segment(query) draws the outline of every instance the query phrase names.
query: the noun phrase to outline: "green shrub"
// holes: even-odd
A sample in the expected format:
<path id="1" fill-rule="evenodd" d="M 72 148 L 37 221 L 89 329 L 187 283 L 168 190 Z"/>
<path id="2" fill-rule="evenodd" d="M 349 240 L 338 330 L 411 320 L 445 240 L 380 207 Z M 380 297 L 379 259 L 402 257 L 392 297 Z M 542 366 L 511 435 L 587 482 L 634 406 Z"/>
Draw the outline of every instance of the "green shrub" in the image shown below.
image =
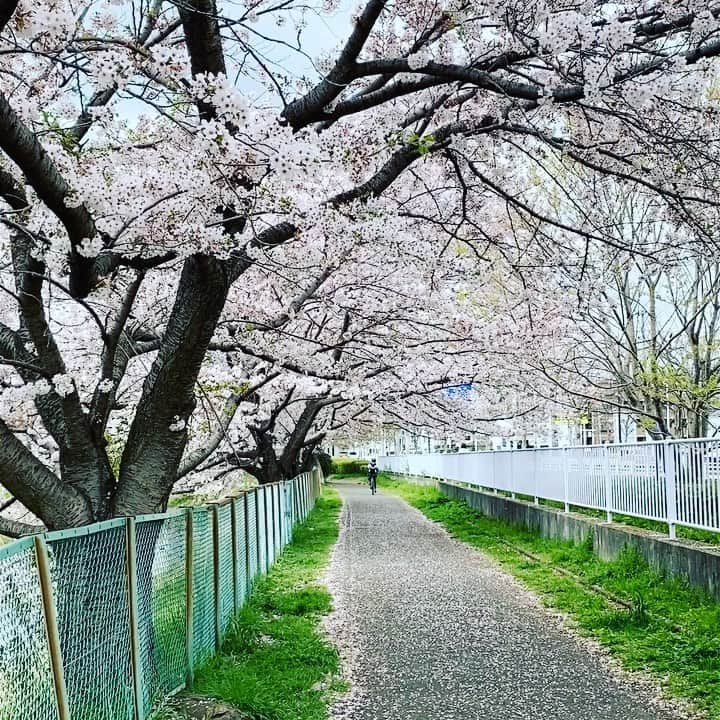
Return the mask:
<path id="1" fill-rule="evenodd" d="M 339 475 L 350 475 L 365 474 L 367 471 L 367 461 L 356 458 L 342 457 L 338 457 L 332 459 L 332 473 Z"/>

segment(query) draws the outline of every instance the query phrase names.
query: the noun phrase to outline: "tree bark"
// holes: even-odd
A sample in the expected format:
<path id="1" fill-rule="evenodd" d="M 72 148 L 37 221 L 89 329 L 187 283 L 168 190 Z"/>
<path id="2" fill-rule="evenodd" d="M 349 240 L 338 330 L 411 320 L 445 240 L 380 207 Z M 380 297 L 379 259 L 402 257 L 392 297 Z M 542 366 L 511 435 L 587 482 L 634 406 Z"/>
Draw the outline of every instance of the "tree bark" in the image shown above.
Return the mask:
<path id="1" fill-rule="evenodd" d="M 112 500 L 111 511 L 113 515 L 126 515 L 164 510 L 187 442 L 187 422 L 195 407 L 194 388 L 201 365 L 223 309 L 230 286 L 230 278 L 225 263 L 203 255 L 193 255 L 185 261 L 176 298 L 158 354 L 146 379 L 122 458 L 118 487 Z"/>
<path id="2" fill-rule="evenodd" d="M 76 391 L 63 398 L 52 392 L 48 395 L 39 397 L 36 402 L 45 426 L 59 447 L 61 474 L 65 482 L 73 486 L 88 499 L 94 515 L 100 520 L 107 516 L 108 500 L 114 485 L 114 479 L 102 439 L 94 443 L 88 418 L 83 409 Z M 43 284 L 46 271 L 45 264 L 32 256 L 30 239 L 21 233 L 13 231 L 11 235 L 11 249 L 21 316 L 24 327 L 34 345 L 39 365 L 49 377 L 65 374 L 66 367 L 48 323 L 42 301 Z"/>
<path id="3" fill-rule="evenodd" d="M 0 419 L 0 466 L 3 486 L 34 514 L 42 519 L 50 529 L 86 524 L 95 520 L 90 502 L 76 488 L 64 483 L 35 457 L 17 438 L 4 422 Z"/>

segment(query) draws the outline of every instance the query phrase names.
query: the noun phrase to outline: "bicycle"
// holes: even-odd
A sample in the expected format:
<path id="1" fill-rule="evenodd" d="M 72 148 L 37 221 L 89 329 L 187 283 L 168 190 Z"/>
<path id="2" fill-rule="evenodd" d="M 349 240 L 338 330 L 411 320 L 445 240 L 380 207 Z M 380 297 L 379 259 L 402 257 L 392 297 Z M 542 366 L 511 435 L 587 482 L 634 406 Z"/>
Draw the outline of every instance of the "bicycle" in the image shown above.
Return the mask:
<path id="1" fill-rule="evenodd" d="M 376 494 L 377 480 L 375 475 L 371 475 L 368 480 L 372 495 Z"/>

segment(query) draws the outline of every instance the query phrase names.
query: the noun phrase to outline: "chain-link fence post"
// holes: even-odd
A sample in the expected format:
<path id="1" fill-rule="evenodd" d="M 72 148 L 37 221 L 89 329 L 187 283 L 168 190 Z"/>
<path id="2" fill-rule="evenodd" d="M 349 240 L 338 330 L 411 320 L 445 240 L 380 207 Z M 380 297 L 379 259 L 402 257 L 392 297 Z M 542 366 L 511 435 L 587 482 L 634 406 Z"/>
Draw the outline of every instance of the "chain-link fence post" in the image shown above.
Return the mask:
<path id="1" fill-rule="evenodd" d="M 127 559 L 126 564 L 129 619 L 130 650 L 133 684 L 133 696 L 136 720 L 143 720 L 143 702 L 142 687 L 143 677 L 139 638 L 138 590 L 137 585 L 137 551 L 135 518 L 129 517 L 125 520 L 126 536 L 126 545 Z"/>
<path id="2" fill-rule="evenodd" d="M 292 501 L 292 521 L 293 527 L 297 521 L 299 514 L 298 503 L 297 478 L 294 478 L 291 483 Z"/>
<path id="3" fill-rule="evenodd" d="M 185 539 L 186 545 L 185 570 L 186 596 L 186 679 L 186 684 L 188 688 L 192 687 L 194 680 L 194 661 L 193 654 L 194 632 L 194 575 L 193 560 L 194 556 L 193 537 L 193 508 L 188 508 L 185 513 L 186 529 Z"/>
<path id="4" fill-rule="evenodd" d="M 218 505 L 212 504 L 212 531 L 214 555 L 213 560 L 214 596 L 215 641 L 216 650 L 219 650 L 221 642 L 221 589 L 220 566 L 220 534 L 219 511 Z"/>
<path id="5" fill-rule="evenodd" d="M 286 542 L 288 543 L 292 542 L 293 532 L 292 507 L 292 481 L 288 481 L 284 489 L 285 513 L 285 522 L 287 527 L 286 538 Z"/>
<path id="6" fill-rule="evenodd" d="M 307 513 L 307 489 L 308 491 L 307 475 L 303 474 L 301 478 L 300 484 L 301 492 L 301 521 L 305 520 Z"/>
<path id="7" fill-rule="evenodd" d="M 264 518 L 265 540 L 265 566 L 264 571 L 266 575 L 270 567 L 270 538 L 268 513 L 269 509 L 268 496 L 267 490 L 268 486 L 264 486 L 263 490 L 264 496 Z"/>
<path id="8" fill-rule="evenodd" d="M 58 720 L 70 720 L 70 712 L 64 675 L 64 671 L 58 626 L 56 607 L 52 587 L 49 558 L 46 542 L 43 536 L 37 534 L 35 541 L 36 566 L 39 579 L 48 645 L 58 717 Z"/>
<path id="9" fill-rule="evenodd" d="M 259 498 L 260 499 L 261 486 L 259 486 L 254 490 L 255 496 L 255 511 L 256 519 L 255 525 L 256 529 L 257 567 L 257 574 L 260 574 L 261 570 L 260 560 L 261 558 L 261 529 L 260 506 Z"/>
<path id="10" fill-rule="evenodd" d="M 306 506 L 307 484 L 307 477 L 305 474 L 301 476 L 300 485 L 301 496 L 300 500 L 301 514 L 301 521 L 304 521 L 306 514 Z"/>
<path id="11" fill-rule="evenodd" d="M 301 475 L 298 484 L 298 504 L 299 514 L 298 519 L 301 523 L 304 519 L 305 515 L 305 503 L 306 481 L 306 475 Z"/>
<path id="12" fill-rule="evenodd" d="M 239 599 L 237 590 L 238 586 L 238 564 L 237 541 L 237 536 L 238 532 L 237 527 L 237 501 L 234 497 L 231 502 L 231 527 L 232 549 L 232 571 L 233 593 L 233 605 L 234 613 L 236 613 L 239 607 Z"/>
<path id="13" fill-rule="evenodd" d="M 246 490 L 244 493 L 244 521 L 245 543 L 245 566 L 246 570 L 245 577 L 246 582 L 245 595 L 247 597 L 252 584 L 251 551 L 249 515 L 249 504 L 248 500 L 249 494 Z"/>

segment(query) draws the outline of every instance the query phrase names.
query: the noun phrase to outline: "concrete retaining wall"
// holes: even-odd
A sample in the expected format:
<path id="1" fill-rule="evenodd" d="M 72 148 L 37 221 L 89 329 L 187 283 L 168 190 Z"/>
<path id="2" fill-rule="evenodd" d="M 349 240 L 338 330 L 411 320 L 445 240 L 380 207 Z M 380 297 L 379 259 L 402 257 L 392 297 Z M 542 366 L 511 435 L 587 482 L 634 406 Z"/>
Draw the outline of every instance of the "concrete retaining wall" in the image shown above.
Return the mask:
<path id="1" fill-rule="evenodd" d="M 653 568 L 664 575 L 684 578 L 692 585 L 705 591 L 720 601 L 720 548 L 685 540 L 671 540 L 666 536 L 642 529 L 615 523 L 606 523 L 599 519 L 575 513 L 565 513 L 550 507 L 542 506 L 451 483 L 440 481 L 438 485 L 439 490 L 450 497 L 464 501 L 487 517 L 504 520 L 534 531 L 545 537 L 581 542 L 591 533 L 593 540 L 593 547 L 598 556 L 605 560 L 615 559 L 625 546 L 635 548 Z"/>
<path id="2" fill-rule="evenodd" d="M 438 483 L 436 479 L 424 476 L 397 475 L 393 475 L 383 470 L 383 474 L 390 476 L 408 483 L 423 486 L 428 486 L 437 487 Z"/>

